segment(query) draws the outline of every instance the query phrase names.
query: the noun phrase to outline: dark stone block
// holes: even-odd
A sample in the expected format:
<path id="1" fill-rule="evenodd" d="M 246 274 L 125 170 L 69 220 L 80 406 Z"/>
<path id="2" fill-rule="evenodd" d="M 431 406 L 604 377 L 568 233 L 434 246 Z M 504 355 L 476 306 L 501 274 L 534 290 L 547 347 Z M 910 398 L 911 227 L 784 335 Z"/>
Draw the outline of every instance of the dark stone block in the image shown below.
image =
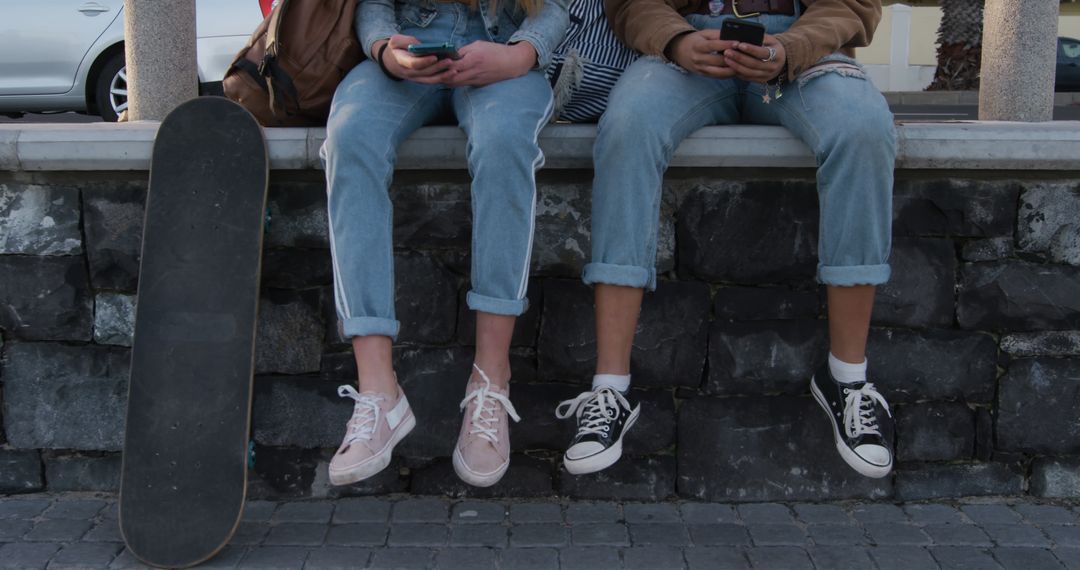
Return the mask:
<path id="1" fill-rule="evenodd" d="M 994 421 L 989 409 L 984 407 L 978 407 L 975 412 L 975 448 L 974 459 L 977 461 L 988 461 L 992 458 L 994 450 Z"/>
<path id="2" fill-rule="evenodd" d="M 512 383 L 510 396 L 522 421 L 511 426 L 511 443 L 514 451 L 521 451 L 543 449 L 558 451 L 565 450 L 575 430 L 574 422 L 570 420 L 558 420 L 555 415 L 555 408 L 561 401 L 576 397 L 584 388 L 576 385 L 556 383 L 518 384 Z"/>
<path id="3" fill-rule="evenodd" d="M 87 341 L 92 338 L 92 297 L 83 260 L 78 256 L 49 257 L 1 256 L 0 261 L 0 326 L 10 337 L 26 340 L 72 340 Z"/>
<path id="4" fill-rule="evenodd" d="M 81 492 L 85 491 L 100 492 L 115 492 L 119 490 L 122 459 L 120 455 L 96 456 L 98 457 L 76 456 L 46 457 L 45 462 L 45 469 L 49 492 Z"/>
<path id="5" fill-rule="evenodd" d="M 533 498 L 538 497 L 551 497 L 554 493 L 552 481 L 552 465 L 550 461 L 525 455 L 513 454 L 507 472 L 501 480 L 493 486 L 484 488 L 469 486 L 457 476 L 449 459 L 440 459 L 425 467 L 413 470 L 410 490 L 411 494 L 480 498 L 511 497 Z"/>
<path id="6" fill-rule="evenodd" d="M 1012 235 L 1020 186 L 1014 182 L 997 182 L 950 179 L 897 181 L 894 193 L 894 235 L 938 235 L 988 237 Z"/>
<path id="7" fill-rule="evenodd" d="M 1025 330 L 1068 329 L 1080 328 L 1080 268 L 1064 266 L 1042 265 L 1019 261 L 980 264 L 967 264 L 963 267 L 958 306 L 959 324 L 964 328 L 985 330 L 990 329 Z"/>
<path id="8" fill-rule="evenodd" d="M 1001 350 L 1013 357 L 1048 356 L 1080 356 L 1080 331 L 1040 331 L 1027 333 L 1018 333 L 1003 335 L 1001 339 Z"/>
<path id="9" fill-rule="evenodd" d="M 1051 262 L 1080 266 L 1080 224 L 1073 223 L 1064 225 L 1053 235 L 1049 248 L 1049 258 Z"/>
<path id="10" fill-rule="evenodd" d="M 129 350 L 91 346 L 69 346 L 47 343 L 12 343 L 5 346 L 4 407 L 3 419 L 8 440 L 14 447 L 117 451 L 122 445 L 130 360 Z"/>
<path id="11" fill-rule="evenodd" d="M 254 476 L 249 475 L 249 481 L 255 478 L 266 487 L 260 490 L 257 483 L 252 496 L 262 499 L 303 497 L 310 494 L 313 481 L 316 477 L 316 469 L 319 465 L 320 450 L 313 449 L 278 448 L 257 445 L 255 451 Z M 324 472 L 323 477 L 329 478 Z"/>
<path id="12" fill-rule="evenodd" d="M 997 348 L 995 340 L 990 335 L 947 330 L 908 331 L 899 329 L 872 329 L 868 341 L 868 354 L 871 378 L 890 402 L 912 402 L 920 400 L 961 400 L 970 403 L 986 403 L 991 401 L 995 391 Z"/>
<path id="13" fill-rule="evenodd" d="M 952 402 L 928 402 L 897 407 L 894 412 L 897 428 L 897 460 L 902 462 L 913 461 L 946 461 L 971 458 L 975 443 L 975 428 L 976 424 L 974 414 L 965 404 Z"/>
<path id="14" fill-rule="evenodd" d="M 953 243 L 949 240 L 918 238 L 899 238 L 894 241 L 892 253 L 889 262 L 893 268 L 890 281 L 878 287 L 873 312 L 873 322 L 879 324 L 914 327 L 937 326 L 951 326 L 954 319 L 954 292 L 956 280 L 956 261 Z"/>
<path id="15" fill-rule="evenodd" d="M 521 347 L 536 347 L 539 328 L 540 316 L 542 310 L 543 288 L 540 279 L 530 279 L 527 294 L 529 301 L 529 309 L 517 318 L 510 346 Z M 457 328 L 456 343 L 466 346 L 475 346 L 476 314 L 468 308 L 466 301 L 466 292 L 462 291 L 458 301 L 459 310 L 457 320 Z"/>
<path id="16" fill-rule="evenodd" d="M 815 319 L 822 313 L 818 290 L 794 290 L 782 288 L 727 287 L 718 290 L 715 296 L 714 313 L 717 320 L 751 321 L 758 320 L 776 320 Z"/>
<path id="17" fill-rule="evenodd" d="M 1062 183 L 1032 183 L 1020 194 L 1017 230 L 1017 240 L 1020 251 L 1043 252 L 1049 249 L 1053 237 L 1061 227 L 1076 222 L 1080 217 L 1080 187 L 1073 181 Z"/>
<path id="18" fill-rule="evenodd" d="M 731 182 L 695 188 L 683 202 L 678 212 L 677 236 L 680 274 L 714 282 L 758 283 L 809 279 L 814 275 L 817 262 L 818 204 L 815 186 L 811 181 L 765 181 Z"/>
<path id="19" fill-rule="evenodd" d="M 539 275 L 578 278 L 591 256 L 591 186 L 587 183 L 547 183 L 539 186 L 536 210 L 535 241 L 533 252 L 533 271 Z M 659 273 L 670 271 L 674 266 L 675 231 L 673 217 L 672 196 L 666 192 L 662 199 L 657 231 L 657 249 L 656 268 Z"/>
<path id="20" fill-rule="evenodd" d="M 404 182 L 394 184 L 392 188 L 392 198 L 394 205 L 394 242 L 399 248 L 440 249 L 450 247 L 468 249 L 470 245 L 472 215 L 469 184 L 455 183 L 441 183 L 437 184 Z"/>
<path id="21" fill-rule="evenodd" d="M 1023 493 L 1024 477 L 1022 473 L 1002 463 L 976 463 L 974 464 L 927 464 L 907 466 L 897 470 L 895 476 L 895 499 L 901 501 L 911 501 L 972 496 L 999 495 L 1017 495 Z"/>
<path id="22" fill-rule="evenodd" d="M 847 466 L 835 451 L 832 430 L 817 404 L 810 397 L 775 397 L 700 399 L 684 401 L 679 409 L 678 484 L 679 496 L 710 501 L 740 502 L 828 500 L 890 497 L 892 490 L 891 479 L 871 479 L 862 476 Z"/>
<path id="23" fill-rule="evenodd" d="M 762 394 L 780 392 L 800 394 L 807 392 L 809 379 L 827 356 L 828 343 L 826 322 L 817 320 L 765 321 L 735 323 L 718 321 L 713 322 L 709 340 L 709 376 L 705 389 L 708 394 Z"/>
<path id="24" fill-rule="evenodd" d="M 656 456 L 636 457 L 624 455 L 616 464 L 600 472 L 584 475 L 573 475 L 560 467 L 558 475 L 559 494 L 575 499 L 629 501 L 661 501 L 669 499 L 675 495 L 676 473 L 676 459 L 670 456 Z"/>
<path id="25" fill-rule="evenodd" d="M 271 289 L 262 291 L 258 310 L 256 351 L 256 374 L 274 373 L 297 374 L 318 372 L 322 352 L 325 327 L 321 317 L 321 299 L 319 290 L 293 290 Z"/>
<path id="26" fill-rule="evenodd" d="M 90 280 L 95 289 L 110 289 L 133 292 L 137 286 L 143 229 L 146 186 L 142 183 L 121 183 L 104 185 L 95 184 L 84 187 L 82 191 L 84 214 L 83 220 L 90 271 Z"/>
<path id="27" fill-rule="evenodd" d="M 473 350 L 455 347 L 446 349 L 426 349 L 398 350 L 395 356 L 395 364 L 400 384 L 407 395 L 414 414 L 418 419 L 417 426 L 409 436 L 398 445 L 398 453 L 404 456 L 429 458 L 450 456 L 456 443 L 462 420 L 459 404 L 465 395 L 465 390 L 473 361 Z"/>
<path id="28" fill-rule="evenodd" d="M 1064 498 L 1073 499 L 1080 498 L 1080 458 L 1037 458 L 1032 465 L 1032 472 L 1030 482 L 1030 491 L 1032 495 L 1048 498 Z"/>
<path id="29" fill-rule="evenodd" d="M 1006 237 L 1002 238 L 993 238 L 969 241 L 963 245 L 961 256 L 964 261 L 972 262 L 993 261 L 1008 258 L 1014 256 L 1014 241 L 1012 237 Z"/>
<path id="30" fill-rule="evenodd" d="M 1080 424 L 1076 420 L 1080 415 L 1080 360 L 1038 358 L 1014 361 L 1000 381 L 998 400 L 996 432 L 998 446 L 1000 450 L 1049 455 L 1080 454 Z"/>
<path id="31" fill-rule="evenodd" d="M 44 490 L 44 484 L 40 454 L 37 450 L 0 450 L 0 493 L 6 494 L 27 493 Z"/>
<path id="32" fill-rule="evenodd" d="M 311 448 L 330 447 L 336 448 L 341 442 L 345 431 L 345 425 L 352 413 L 351 400 L 340 398 L 337 394 L 337 383 L 306 376 L 268 376 L 256 378 L 254 384 L 253 411 L 253 439 L 262 446 Z"/>
<path id="33" fill-rule="evenodd" d="M 298 289 L 331 285 L 333 281 L 332 261 L 329 249 L 291 249 L 264 249 L 262 261 L 261 284 L 264 287 L 288 289 Z"/>
<path id="34" fill-rule="evenodd" d="M 267 199 L 267 206 L 269 219 L 264 236 L 264 243 L 271 247 L 291 247 L 329 249 L 328 218 L 325 184 L 321 182 L 279 182 L 270 184 Z"/>
<path id="35" fill-rule="evenodd" d="M 396 315 L 401 324 L 398 341 L 405 343 L 432 344 L 445 344 L 453 339 L 458 316 L 458 294 L 460 282 L 457 276 L 430 255 L 395 255 L 395 273 Z"/>
<path id="36" fill-rule="evenodd" d="M 702 283 L 660 282 L 656 291 L 645 296 L 631 356 L 631 369 L 635 386 L 648 387 L 699 386 L 704 366 L 707 343 L 706 327 L 709 308 L 708 288 Z M 578 281 L 544 280 L 544 309 L 537 351 L 541 378 L 545 380 L 575 380 L 587 384 L 595 370 L 595 318 L 592 290 Z"/>
<path id="37" fill-rule="evenodd" d="M 131 295 L 119 293 L 101 292 L 96 295 L 94 306 L 94 341 L 98 344 L 113 345 L 130 347 L 133 343 L 136 300 L 135 295 Z"/>
<path id="38" fill-rule="evenodd" d="M 400 254 L 395 256 L 395 307 L 396 317 L 401 324 L 397 342 L 412 344 L 445 344 L 453 340 L 458 317 L 458 299 L 461 280 L 439 257 L 423 254 Z M 331 288 L 325 293 L 324 312 L 327 323 L 327 341 L 331 349 L 347 349 L 351 342 L 341 334 L 338 312 L 335 307 L 335 294 Z"/>
<path id="39" fill-rule="evenodd" d="M 82 253 L 82 238 L 79 225 L 80 219 L 79 193 L 77 189 L 68 187 L 16 184 L 0 184 L 0 254 L 43 255 L 71 255 Z"/>

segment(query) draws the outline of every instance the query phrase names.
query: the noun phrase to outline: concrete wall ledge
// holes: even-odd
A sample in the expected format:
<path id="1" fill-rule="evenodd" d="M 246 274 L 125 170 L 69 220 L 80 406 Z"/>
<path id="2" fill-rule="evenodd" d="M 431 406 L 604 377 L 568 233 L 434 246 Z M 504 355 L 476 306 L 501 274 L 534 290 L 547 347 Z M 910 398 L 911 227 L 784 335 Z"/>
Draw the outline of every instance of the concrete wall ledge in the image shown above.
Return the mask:
<path id="1" fill-rule="evenodd" d="M 898 123 L 899 149 L 897 168 L 904 169 L 1080 171 L 1080 122 L 1063 121 L 1048 123 L 974 122 Z M 0 125 L 0 171 L 147 171 L 158 122 L 123 124 L 29 125 Z M 686 140 L 678 149 L 671 165 L 675 167 L 782 168 L 815 166 L 810 150 L 782 127 L 745 126 L 705 127 Z M 465 139 L 457 127 L 426 127 L 407 140 L 399 154 L 399 170 L 464 169 Z M 320 169 L 319 149 L 325 137 L 325 128 L 266 129 L 272 170 Z M 542 132 L 540 140 L 547 157 L 546 168 L 592 168 L 591 152 L 596 130 L 595 125 L 551 125 Z"/>

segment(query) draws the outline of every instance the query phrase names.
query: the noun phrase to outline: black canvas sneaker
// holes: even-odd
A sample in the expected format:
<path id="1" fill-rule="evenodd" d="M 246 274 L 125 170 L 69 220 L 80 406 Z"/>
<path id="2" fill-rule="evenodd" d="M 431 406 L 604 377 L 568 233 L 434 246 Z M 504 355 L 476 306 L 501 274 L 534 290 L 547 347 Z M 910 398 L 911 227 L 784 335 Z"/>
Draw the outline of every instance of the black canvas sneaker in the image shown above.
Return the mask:
<path id="1" fill-rule="evenodd" d="M 600 471 L 612 465 L 621 457 L 623 436 L 634 424 L 640 414 L 640 405 L 628 393 L 622 393 L 608 386 L 592 391 L 583 392 L 575 398 L 561 402 L 556 409 L 556 418 L 565 419 L 576 413 L 578 430 L 564 456 L 564 465 L 570 474 L 582 474 Z"/>
<path id="2" fill-rule="evenodd" d="M 888 404 L 872 383 L 866 382 L 846 384 L 835 381 L 827 364 L 821 367 L 811 379 L 811 391 L 815 399 L 829 417 L 834 434 L 837 449 L 845 462 L 862 475 L 874 478 L 882 478 L 889 474 L 893 465 L 893 421 Z"/>

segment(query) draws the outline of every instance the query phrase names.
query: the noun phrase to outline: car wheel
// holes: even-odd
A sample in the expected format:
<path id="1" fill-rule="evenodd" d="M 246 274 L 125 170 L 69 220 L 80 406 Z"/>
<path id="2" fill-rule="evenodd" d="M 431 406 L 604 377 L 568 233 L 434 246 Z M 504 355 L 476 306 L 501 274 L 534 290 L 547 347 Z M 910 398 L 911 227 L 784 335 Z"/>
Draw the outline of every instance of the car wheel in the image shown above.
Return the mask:
<path id="1" fill-rule="evenodd" d="M 112 55 L 102 68 L 98 75 L 95 88 L 96 104 L 100 115 L 105 122 L 116 122 L 119 114 L 127 108 L 128 100 L 128 88 L 126 71 L 123 51 Z"/>

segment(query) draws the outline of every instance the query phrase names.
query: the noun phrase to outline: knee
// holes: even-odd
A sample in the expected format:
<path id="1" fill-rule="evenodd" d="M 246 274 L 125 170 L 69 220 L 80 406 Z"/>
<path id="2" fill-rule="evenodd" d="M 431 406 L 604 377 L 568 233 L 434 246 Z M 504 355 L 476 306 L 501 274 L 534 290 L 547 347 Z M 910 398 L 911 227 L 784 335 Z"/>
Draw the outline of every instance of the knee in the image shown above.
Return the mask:
<path id="1" fill-rule="evenodd" d="M 481 168 L 487 165 L 496 168 L 503 169 L 517 165 L 531 165 L 541 159 L 536 125 L 487 125 L 473 130 L 469 133 L 467 150 L 468 160 L 472 169 Z"/>
<path id="2" fill-rule="evenodd" d="M 671 148 L 670 133 L 651 127 L 656 126 L 649 119 L 655 112 L 656 101 L 628 100 L 613 101 L 599 120 L 594 151 L 595 158 L 600 161 L 609 156 L 623 160 L 635 156 L 649 156 L 651 162 Z"/>
<path id="3" fill-rule="evenodd" d="M 896 133 L 892 113 L 883 105 L 858 114 L 859 120 L 836 124 L 838 128 L 825 141 L 825 149 L 821 149 L 827 153 L 838 152 L 847 155 L 856 155 L 865 160 L 890 162 L 895 160 L 896 152 Z"/>

